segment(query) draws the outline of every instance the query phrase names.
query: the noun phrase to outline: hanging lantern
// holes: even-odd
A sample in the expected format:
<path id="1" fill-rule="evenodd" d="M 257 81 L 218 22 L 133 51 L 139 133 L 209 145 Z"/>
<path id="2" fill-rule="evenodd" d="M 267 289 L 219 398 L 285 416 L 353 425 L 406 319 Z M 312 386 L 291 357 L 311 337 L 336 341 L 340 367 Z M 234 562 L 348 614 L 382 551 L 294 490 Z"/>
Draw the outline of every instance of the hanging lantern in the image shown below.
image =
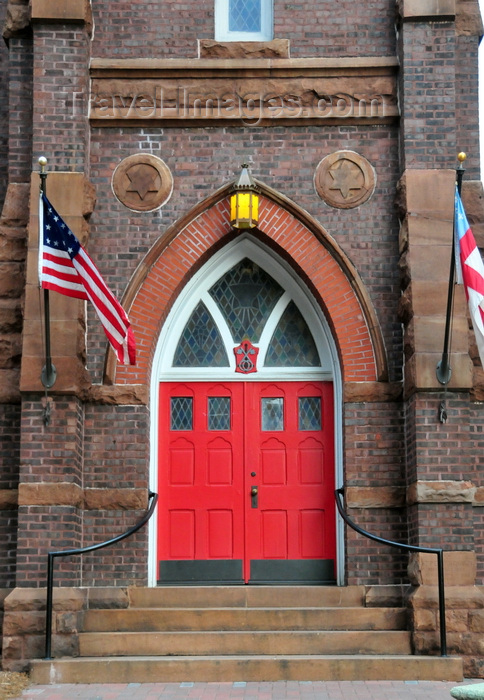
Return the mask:
<path id="1" fill-rule="evenodd" d="M 231 206 L 231 223 L 234 228 L 239 229 L 250 229 L 257 226 L 259 213 L 259 191 L 249 172 L 249 166 L 243 163 L 241 173 L 238 180 L 233 186 L 230 200 Z"/>

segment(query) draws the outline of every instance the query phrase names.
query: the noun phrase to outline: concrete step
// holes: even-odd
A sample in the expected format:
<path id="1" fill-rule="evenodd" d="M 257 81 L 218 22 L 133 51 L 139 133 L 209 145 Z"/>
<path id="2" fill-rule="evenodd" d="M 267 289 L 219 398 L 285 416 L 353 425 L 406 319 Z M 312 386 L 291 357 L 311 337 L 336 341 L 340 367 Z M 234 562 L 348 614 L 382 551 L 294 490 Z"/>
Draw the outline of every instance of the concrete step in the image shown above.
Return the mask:
<path id="1" fill-rule="evenodd" d="M 88 610 L 84 616 L 83 632 L 114 632 L 127 631 L 152 632 L 174 630 L 182 631 L 215 630 L 397 630 L 406 629 L 406 610 L 399 608 L 340 608 L 226 608 L 194 609 L 184 608 L 151 609 L 147 608 L 132 609 Z"/>
<path id="2" fill-rule="evenodd" d="M 461 681 L 463 676 L 462 660 L 458 658 L 393 656 L 384 657 L 367 655 L 347 656 L 327 655 L 284 655 L 280 656 L 228 656 L 202 657 L 198 656 L 144 657 L 106 657 L 66 659 L 47 661 L 33 660 L 31 670 L 31 681 L 35 684 L 102 683 L 205 682 L 303 680 L 420 680 Z"/>
<path id="3" fill-rule="evenodd" d="M 180 586 L 152 588 L 134 587 L 129 589 L 130 607 L 141 608 L 190 607 L 188 608 L 205 607 L 341 607 L 364 606 L 365 586 L 338 587 L 334 586 L 209 586 L 200 587 Z"/>
<path id="4" fill-rule="evenodd" d="M 216 656 L 235 655 L 267 655 L 287 654 L 291 655 L 328 654 L 385 654 L 391 649 L 393 655 L 411 654 L 410 632 L 401 631 L 354 631 L 350 632 L 330 631 L 299 632 L 291 630 L 283 632 L 180 632 L 159 633 L 155 632 L 84 633 L 79 636 L 80 656 L 163 656 L 167 655 L 186 656 L 212 655 Z"/>

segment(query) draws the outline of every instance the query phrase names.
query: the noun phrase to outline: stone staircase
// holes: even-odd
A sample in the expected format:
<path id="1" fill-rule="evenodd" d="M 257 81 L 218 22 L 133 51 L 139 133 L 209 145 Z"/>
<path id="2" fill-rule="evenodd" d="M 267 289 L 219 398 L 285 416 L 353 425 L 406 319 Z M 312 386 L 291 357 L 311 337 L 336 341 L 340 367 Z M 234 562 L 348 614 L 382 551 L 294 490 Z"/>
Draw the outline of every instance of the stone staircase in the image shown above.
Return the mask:
<path id="1" fill-rule="evenodd" d="M 82 629 L 79 633 L 79 657 L 32 662 L 31 675 L 34 683 L 102 683 L 210 681 L 339 680 L 437 680 L 460 681 L 463 675 L 461 658 L 412 656 L 410 633 L 407 629 L 407 610 L 400 607 L 365 607 L 365 587 L 285 587 L 216 586 L 194 587 L 133 588 L 129 590 L 129 606 L 125 609 L 89 609 L 84 612 Z"/>

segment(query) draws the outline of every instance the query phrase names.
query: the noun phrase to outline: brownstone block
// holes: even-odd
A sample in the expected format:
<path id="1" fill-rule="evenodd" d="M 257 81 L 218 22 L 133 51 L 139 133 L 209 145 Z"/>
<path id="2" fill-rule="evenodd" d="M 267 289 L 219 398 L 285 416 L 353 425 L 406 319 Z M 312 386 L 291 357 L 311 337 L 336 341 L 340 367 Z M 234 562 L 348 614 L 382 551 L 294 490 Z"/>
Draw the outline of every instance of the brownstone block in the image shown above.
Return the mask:
<path id="1" fill-rule="evenodd" d="M 78 395 L 85 391 L 91 384 L 91 379 L 81 359 L 70 357 L 62 357 L 54 356 L 53 360 L 57 373 L 57 377 L 53 389 L 58 394 L 69 394 Z M 24 360 L 22 364 L 20 380 L 20 391 L 45 391 L 40 378 L 45 362 L 41 357 L 28 357 L 24 354 Z"/>
<path id="2" fill-rule="evenodd" d="M 144 385 L 91 385 L 82 396 L 83 399 L 92 403 L 108 405 L 147 405 L 149 400 L 149 389 Z"/>
<path id="3" fill-rule="evenodd" d="M 437 216 L 430 218 L 425 215 L 416 214 L 412 214 L 407 217 L 405 224 L 406 238 L 408 245 L 423 246 L 448 245 L 452 245 L 453 229 L 453 218 L 450 219 Z"/>
<path id="4" fill-rule="evenodd" d="M 33 484 L 27 483 L 21 483 L 19 486 L 19 505 L 33 506 L 52 505 L 63 505 L 80 507 L 83 501 L 83 490 L 77 485 L 73 483 L 37 483 Z"/>
<path id="5" fill-rule="evenodd" d="M 474 610 L 469 613 L 469 627 L 472 632 L 480 633 L 484 633 L 484 609 L 480 610 Z"/>
<path id="6" fill-rule="evenodd" d="M 422 317 L 414 315 L 405 329 L 404 340 L 405 356 L 409 357 L 414 353 L 442 352 L 445 332 L 445 312 L 440 316 L 426 316 Z M 455 315 L 453 319 L 452 351 L 463 354 L 467 353 L 469 348 L 468 335 L 468 325 L 467 318 Z"/>
<path id="7" fill-rule="evenodd" d="M 275 58 L 289 58 L 289 53 L 290 41 L 287 39 L 275 39 L 271 41 L 263 42 L 221 42 L 210 39 L 201 39 L 199 42 L 199 57 L 202 58 Z"/>
<path id="8" fill-rule="evenodd" d="M 415 354 L 406 361 L 405 366 L 405 393 L 407 396 L 417 389 L 442 389 L 442 385 L 439 382 L 436 376 L 436 369 L 437 365 L 441 360 L 441 353 L 427 353 Z M 468 353 L 462 354 L 452 353 L 450 359 L 452 374 L 449 384 L 449 388 L 458 389 L 470 389 L 472 385 L 472 374 L 473 368 L 471 360 Z"/>
<path id="9" fill-rule="evenodd" d="M 0 489 L 0 510 L 12 510 L 18 507 L 18 489 Z"/>
<path id="10" fill-rule="evenodd" d="M 423 318 L 435 316 L 440 319 L 445 318 L 447 302 L 447 292 L 443 293 L 443 286 L 426 280 L 412 280 L 401 296 L 399 302 L 399 319 L 404 323 L 408 323 L 414 315 Z M 454 291 L 454 319 L 461 317 L 466 318 L 467 314 L 467 305 L 465 297 L 465 293 L 462 285 L 456 285 Z"/>
<path id="11" fill-rule="evenodd" d="M 107 587 L 104 588 L 94 587 L 89 589 L 88 590 L 88 609 L 125 609 L 129 607 L 129 598 L 127 588 Z"/>
<path id="12" fill-rule="evenodd" d="M 20 371 L 19 367 L 14 369 L 6 369 L 0 370 L 0 403 L 11 403 L 13 404 L 20 403 L 21 398 L 20 389 Z"/>
<path id="13" fill-rule="evenodd" d="M 484 190 L 482 181 L 470 181 L 464 180 L 462 188 L 462 199 L 467 218 L 477 243 L 480 248 L 484 247 Z"/>
<path id="14" fill-rule="evenodd" d="M 348 507 L 355 508 L 396 508 L 405 506 L 405 487 L 348 487 L 345 491 L 346 499 Z"/>
<path id="15" fill-rule="evenodd" d="M 456 20 L 456 32 L 458 36 L 473 36 L 482 37 L 484 31 L 480 8 L 478 0 L 459 0 L 457 5 Z"/>
<path id="16" fill-rule="evenodd" d="M 414 630 L 419 631 L 432 631 L 436 629 L 437 623 L 437 617 L 435 611 L 424 609 L 414 609 L 412 617 L 412 625 Z"/>
<path id="17" fill-rule="evenodd" d="M 0 223 L 11 228 L 19 227 L 23 230 L 28 222 L 30 189 L 28 183 L 9 183 L 0 219 Z M 8 5 L 13 7 L 11 3 Z"/>
<path id="18" fill-rule="evenodd" d="M 9 298 L 18 298 L 22 296 L 24 290 L 25 280 L 25 270 L 24 263 L 16 262 L 0 262 L 0 297 Z"/>
<path id="19" fill-rule="evenodd" d="M 425 170 L 407 169 L 399 184 L 399 197 L 398 206 L 410 215 L 423 215 L 430 219 L 436 219 L 440 221 L 453 221 L 455 181 L 455 170 L 448 169 L 436 170 Z M 413 1 L 420 6 L 425 4 L 419 0 Z"/>
<path id="20" fill-rule="evenodd" d="M 28 610 L 29 611 L 16 612 L 10 611 L 5 615 L 3 628 L 4 634 L 11 636 L 24 635 L 41 632 L 42 633 L 45 629 L 45 613 Z"/>
<path id="21" fill-rule="evenodd" d="M 410 506 L 416 503 L 473 503 L 475 495 L 475 488 L 472 482 L 464 481 L 440 480 L 442 481 L 421 481 L 415 482 L 408 487 L 407 494 L 407 502 Z"/>
<path id="22" fill-rule="evenodd" d="M 474 586 L 476 575 L 476 553 L 469 551 L 452 551 L 444 553 L 444 578 L 446 587 L 461 587 L 457 590 L 461 590 L 465 600 L 467 595 L 470 599 L 474 596 L 484 604 L 484 593 Z M 408 574 L 412 584 L 428 588 L 437 586 L 437 556 L 432 553 L 411 553 L 409 559 Z M 423 591 L 419 597 L 424 597 Z M 476 607 L 474 604 L 468 607 Z M 453 594 L 457 595 L 453 590 Z"/>
<path id="23" fill-rule="evenodd" d="M 85 21 L 87 16 L 88 4 L 87 0 L 31 0 L 32 10 L 32 20 L 43 19 L 69 21 Z"/>
<path id="24" fill-rule="evenodd" d="M 455 18 L 456 10 L 456 0 L 398 0 L 398 6 L 400 14 L 405 21 L 413 21 L 426 19 L 431 20 L 436 20 L 451 19 Z"/>
<path id="25" fill-rule="evenodd" d="M 142 489 L 86 489 L 84 493 L 85 505 L 85 509 L 96 510 L 139 510 L 146 509 L 148 501 L 148 495 L 146 490 Z"/>

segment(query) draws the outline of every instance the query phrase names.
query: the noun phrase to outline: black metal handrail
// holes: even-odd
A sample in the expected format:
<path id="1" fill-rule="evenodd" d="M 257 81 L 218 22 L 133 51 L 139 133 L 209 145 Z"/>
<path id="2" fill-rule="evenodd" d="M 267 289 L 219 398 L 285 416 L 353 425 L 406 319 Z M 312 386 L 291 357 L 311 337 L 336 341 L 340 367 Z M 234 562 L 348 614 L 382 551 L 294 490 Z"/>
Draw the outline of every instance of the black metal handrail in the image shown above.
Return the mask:
<path id="1" fill-rule="evenodd" d="M 148 500 L 152 500 L 147 511 L 137 524 L 125 532 L 113 538 L 103 542 L 82 548 L 49 552 L 47 566 L 47 589 L 46 612 L 45 654 L 45 659 L 48 660 L 52 659 L 51 652 L 52 626 L 53 600 L 53 561 L 57 557 L 80 555 L 107 547 L 123 540 L 134 534 L 146 524 L 153 514 L 158 500 L 158 494 L 149 491 L 148 496 Z"/>
<path id="2" fill-rule="evenodd" d="M 443 550 L 436 548 L 430 548 L 394 542 L 370 533 L 360 527 L 353 522 L 344 510 L 341 500 L 344 495 L 344 487 L 335 490 L 335 497 L 337 506 L 339 513 L 345 522 L 353 529 L 360 534 L 377 542 L 401 549 L 410 551 L 436 554 L 438 563 L 438 583 L 439 605 L 440 639 L 440 644 L 441 656 L 447 656 L 446 628 L 445 611 L 444 576 Z"/>

